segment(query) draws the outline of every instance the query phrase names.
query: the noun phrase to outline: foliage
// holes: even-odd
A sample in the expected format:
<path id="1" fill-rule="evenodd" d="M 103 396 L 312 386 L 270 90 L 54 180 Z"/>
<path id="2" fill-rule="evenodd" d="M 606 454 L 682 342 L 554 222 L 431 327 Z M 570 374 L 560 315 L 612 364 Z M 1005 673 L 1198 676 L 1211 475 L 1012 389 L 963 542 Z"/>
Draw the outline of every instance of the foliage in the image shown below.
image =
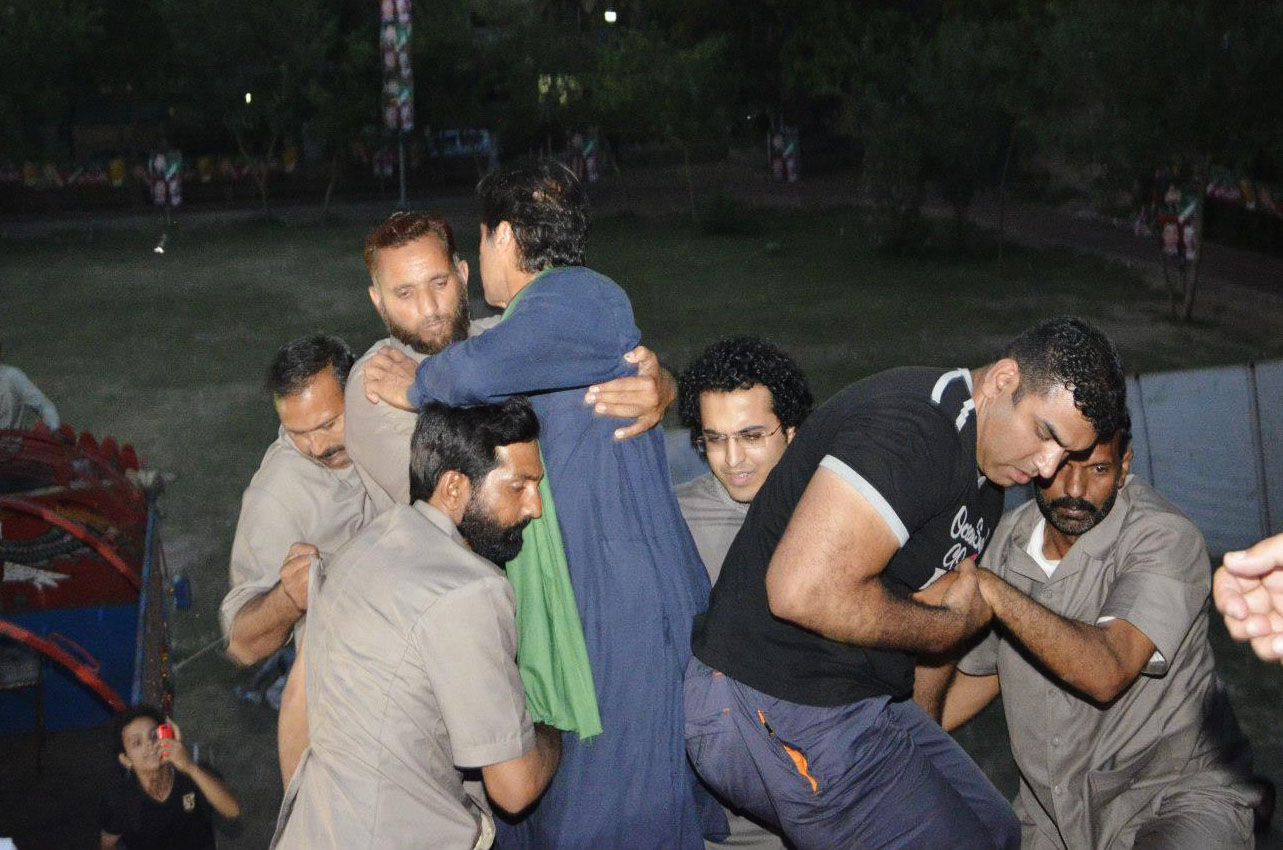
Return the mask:
<path id="1" fill-rule="evenodd" d="M 0 7 L 0 96 L 0 137 L 6 141 L 0 153 L 17 157 L 38 156 L 49 147 L 42 135 L 42 128 L 67 121 L 74 102 L 77 73 L 93 45 L 100 26 L 101 8 L 91 0 L 70 0 L 60 3 L 48 3 L 37 0 L 6 0 Z"/>
<path id="2" fill-rule="evenodd" d="M 315 109 L 313 81 L 322 77 L 337 34 L 336 0 L 160 0 L 162 12 L 172 37 L 175 56 L 181 59 L 175 84 L 183 119 L 194 122 L 212 121 L 222 125 L 233 136 L 242 155 L 256 164 L 253 172 L 265 212 L 267 207 L 267 164 L 277 153 L 285 136 L 297 132 Z"/>

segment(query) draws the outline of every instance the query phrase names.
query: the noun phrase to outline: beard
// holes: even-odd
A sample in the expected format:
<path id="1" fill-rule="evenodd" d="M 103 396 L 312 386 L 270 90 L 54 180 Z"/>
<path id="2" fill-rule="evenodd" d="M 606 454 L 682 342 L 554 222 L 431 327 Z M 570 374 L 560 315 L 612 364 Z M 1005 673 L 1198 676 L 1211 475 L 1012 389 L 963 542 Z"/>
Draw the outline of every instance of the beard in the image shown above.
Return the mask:
<path id="1" fill-rule="evenodd" d="M 514 525 L 506 526 L 497 521 L 484 510 L 473 495 L 458 526 L 459 533 L 469 544 L 474 553 L 500 566 L 515 558 L 521 550 L 523 542 L 522 535 L 525 528 L 530 522 L 528 518 Z"/>
<path id="2" fill-rule="evenodd" d="M 450 344 L 467 339 L 470 322 L 470 309 L 466 291 L 460 295 L 457 308 L 444 324 L 437 326 L 435 335 L 427 337 L 418 329 L 398 324 L 390 317 L 385 309 L 379 311 L 390 335 L 419 354 L 432 355 L 438 353 Z"/>
<path id="3" fill-rule="evenodd" d="M 1095 527 L 1106 518 L 1114 506 L 1118 493 L 1116 488 L 1099 507 L 1088 501 L 1067 496 L 1048 501 L 1042 490 L 1035 486 L 1034 495 L 1038 508 L 1048 523 L 1062 534 L 1075 537 L 1080 536 Z M 1082 511 L 1084 516 L 1076 518 L 1067 517 L 1058 512 L 1064 510 Z"/>

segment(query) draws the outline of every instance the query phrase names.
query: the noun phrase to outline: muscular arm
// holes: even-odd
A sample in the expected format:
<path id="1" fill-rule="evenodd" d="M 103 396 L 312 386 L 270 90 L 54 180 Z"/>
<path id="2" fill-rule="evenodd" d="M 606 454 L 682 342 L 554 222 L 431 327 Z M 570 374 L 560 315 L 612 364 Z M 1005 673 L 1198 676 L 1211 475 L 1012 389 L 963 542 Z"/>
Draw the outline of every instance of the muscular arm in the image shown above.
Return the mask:
<path id="1" fill-rule="evenodd" d="M 560 732 L 554 728 L 540 724 L 535 724 L 535 746 L 519 757 L 481 768 L 483 780 L 488 795 L 497 806 L 510 814 L 516 814 L 531 805 L 545 789 L 555 773 L 559 762 L 560 750 Z"/>
<path id="2" fill-rule="evenodd" d="M 234 615 L 229 635 L 228 655 L 238 664 L 246 666 L 265 658 L 284 644 L 292 628 L 307 608 L 307 583 L 311 560 L 319 554 L 317 548 L 307 543 L 296 543 L 291 546 L 280 571 L 280 581 L 269 590 L 250 600 Z"/>
<path id="3" fill-rule="evenodd" d="M 766 576 L 768 601 L 773 614 L 836 641 L 858 645 L 921 652 L 943 652 L 979 629 L 988 619 L 988 609 L 978 591 L 974 564 L 966 562 L 957 569 L 958 578 L 936 606 L 894 596 L 885 586 L 880 576 L 899 545 L 894 533 L 869 502 L 835 473 L 820 467 L 808 485 L 772 557 Z"/>
<path id="4" fill-rule="evenodd" d="M 1123 619 L 1114 619 L 1098 626 L 1060 616 L 988 571 L 980 570 L 981 590 L 997 618 L 1015 638 L 1033 654 L 1050 673 L 1074 690 L 1101 704 L 1110 703 L 1138 677 L 1155 650 L 1155 646 L 1145 634 Z"/>

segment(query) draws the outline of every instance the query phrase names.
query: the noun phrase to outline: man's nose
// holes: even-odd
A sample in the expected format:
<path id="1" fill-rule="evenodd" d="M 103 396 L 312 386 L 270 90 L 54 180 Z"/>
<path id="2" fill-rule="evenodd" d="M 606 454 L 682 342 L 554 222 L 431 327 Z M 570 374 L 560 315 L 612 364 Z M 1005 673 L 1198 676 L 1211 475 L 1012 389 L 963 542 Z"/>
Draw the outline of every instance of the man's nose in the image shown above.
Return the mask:
<path id="1" fill-rule="evenodd" d="M 1067 455 L 1067 451 L 1058 445 L 1045 448 L 1034 460 L 1040 477 L 1049 481 L 1054 475 L 1061 463 Z"/>
<path id="2" fill-rule="evenodd" d="M 741 446 L 738 438 L 734 436 L 729 436 L 726 441 L 725 446 L 726 461 L 728 466 L 735 466 L 743 459 L 744 455 L 743 447 Z"/>
<path id="3" fill-rule="evenodd" d="M 541 499 L 539 494 L 537 485 L 531 487 L 527 500 L 525 512 L 527 517 L 533 519 L 541 517 L 542 513 Z"/>
<path id="4" fill-rule="evenodd" d="M 421 319 L 427 319 L 435 317 L 439 312 L 438 297 L 429 287 L 422 287 L 418 294 L 418 305 L 419 314 Z"/>
<path id="5" fill-rule="evenodd" d="M 1066 494 L 1074 498 L 1081 499 L 1085 493 L 1086 487 L 1086 477 L 1083 470 L 1075 467 L 1071 464 L 1065 468 L 1063 472 L 1064 480 L 1064 486 Z"/>

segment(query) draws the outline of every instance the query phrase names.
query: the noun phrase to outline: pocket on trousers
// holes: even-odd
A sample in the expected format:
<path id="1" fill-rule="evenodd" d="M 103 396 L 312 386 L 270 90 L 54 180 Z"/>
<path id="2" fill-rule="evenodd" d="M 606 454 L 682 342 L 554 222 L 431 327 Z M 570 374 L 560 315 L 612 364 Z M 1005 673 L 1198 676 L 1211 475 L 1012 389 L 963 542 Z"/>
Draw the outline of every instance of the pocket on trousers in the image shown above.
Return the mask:
<path id="1" fill-rule="evenodd" d="M 780 737 L 771 724 L 769 718 L 763 710 L 757 708 L 756 715 L 767 738 L 769 746 L 779 759 L 783 768 L 795 775 L 805 791 L 814 796 L 819 796 L 822 792 L 820 784 L 813 772 L 807 754 L 800 748 Z"/>

